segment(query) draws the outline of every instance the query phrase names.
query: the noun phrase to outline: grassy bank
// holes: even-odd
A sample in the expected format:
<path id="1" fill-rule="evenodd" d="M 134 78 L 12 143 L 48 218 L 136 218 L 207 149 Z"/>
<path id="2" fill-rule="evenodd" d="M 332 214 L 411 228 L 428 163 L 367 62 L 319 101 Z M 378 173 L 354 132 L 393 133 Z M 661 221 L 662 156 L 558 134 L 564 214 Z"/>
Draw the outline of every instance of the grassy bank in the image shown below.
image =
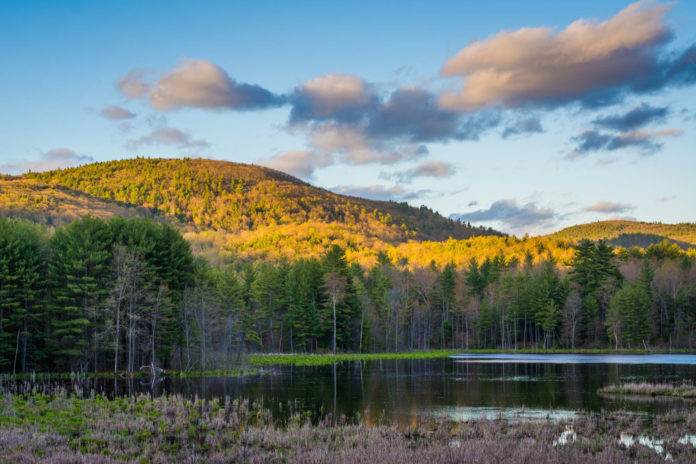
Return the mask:
<path id="1" fill-rule="evenodd" d="M 388 353 L 356 353 L 334 354 L 252 354 L 247 357 L 248 364 L 256 366 L 285 365 L 311 366 L 312 365 L 325 365 L 350 361 L 364 361 L 381 360 L 404 359 L 422 359 L 443 358 L 462 352 L 459 350 L 430 350 L 428 351 L 419 351 Z"/>
<path id="2" fill-rule="evenodd" d="M 31 462 L 155 462 L 212 463 L 235 462 L 382 463 L 528 462 L 601 463 L 665 462 L 666 453 L 676 463 L 696 462 L 696 450 L 690 439 L 696 431 L 696 412 L 688 410 L 669 413 L 648 423 L 635 416 L 619 413 L 580 416 L 571 422 L 508 422 L 504 420 L 478 420 L 466 423 L 424 422 L 404 430 L 390 425 L 351 424 L 327 420 L 312 427 L 305 414 L 297 412 L 283 425 L 276 425 L 267 412 L 244 401 L 226 399 L 221 401 L 187 400 L 179 396 L 152 398 L 143 396 L 110 400 L 97 396 L 83 399 L 58 393 L 51 395 L 2 395 L 0 404 L 0 463 Z"/>
<path id="3" fill-rule="evenodd" d="M 429 359 L 442 358 L 464 353 L 473 354 L 661 354 L 689 354 L 695 352 L 691 350 L 674 350 L 670 351 L 650 350 L 620 350 L 598 349 L 549 349 L 545 350 L 535 349 L 502 350 L 492 349 L 458 350 L 435 350 L 386 353 L 352 353 L 330 354 L 252 354 L 247 356 L 247 364 L 255 366 L 288 365 L 308 366 L 315 365 L 325 365 L 349 361 L 364 361 L 406 359 Z"/>
<path id="4" fill-rule="evenodd" d="M 696 386 L 692 382 L 682 381 L 682 384 L 647 383 L 643 382 L 639 383 L 627 383 L 619 385 L 610 385 L 599 390 L 599 393 L 606 394 L 615 394 L 638 395 L 656 397 L 696 398 Z"/>

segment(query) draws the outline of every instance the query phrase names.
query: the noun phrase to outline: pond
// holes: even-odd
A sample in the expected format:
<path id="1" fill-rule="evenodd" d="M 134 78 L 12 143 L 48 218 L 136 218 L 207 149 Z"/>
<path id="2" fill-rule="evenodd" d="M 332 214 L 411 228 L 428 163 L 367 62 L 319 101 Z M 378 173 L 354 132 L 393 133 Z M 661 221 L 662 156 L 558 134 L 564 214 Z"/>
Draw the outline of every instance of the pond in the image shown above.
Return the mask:
<path id="1" fill-rule="evenodd" d="M 287 417 L 288 411 L 310 411 L 315 420 L 329 414 L 355 419 L 360 414 L 367 423 L 389 421 L 404 425 L 414 424 L 419 419 L 439 416 L 460 420 L 479 417 L 495 417 L 553 419 L 567 417 L 579 410 L 595 412 L 620 409 L 648 415 L 657 414 L 670 406 L 669 401 L 649 398 L 611 397 L 599 395 L 596 390 L 606 385 L 631 381 L 677 382 L 683 379 L 696 380 L 696 355 L 597 355 L 463 354 L 447 358 L 423 360 L 395 360 L 347 362 L 338 365 L 301 367 L 283 366 L 272 368 L 265 374 L 240 377 L 211 378 L 165 379 L 156 386 L 156 394 L 174 393 L 205 398 L 231 396 L 260 401 L 279 419 Z M 148 383 L 137 380 L 91 379 L 80 388 L 116 395 L 151 391 Z"/>

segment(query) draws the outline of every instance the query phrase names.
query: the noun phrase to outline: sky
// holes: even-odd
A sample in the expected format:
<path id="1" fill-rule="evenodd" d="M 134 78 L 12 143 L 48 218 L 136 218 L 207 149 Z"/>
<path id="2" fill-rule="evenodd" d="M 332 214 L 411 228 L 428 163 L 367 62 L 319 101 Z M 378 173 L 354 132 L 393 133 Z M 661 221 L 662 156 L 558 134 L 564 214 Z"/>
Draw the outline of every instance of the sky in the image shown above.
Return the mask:
<path id="1" fill-rule="evenodd" d="M 337 193 L 427 206 L 443 215 L 519 235 L 548 233 L 574 224 L 611 219 L 696 223 L 696 2 L 620 1 L 548 1 L 369 1 L 335 2 L 121 1 L 117 2 L 2 0 L 0 12 L 0 172 L 15 174 L 132 157 L 203 157 L 273 167 Z"/>

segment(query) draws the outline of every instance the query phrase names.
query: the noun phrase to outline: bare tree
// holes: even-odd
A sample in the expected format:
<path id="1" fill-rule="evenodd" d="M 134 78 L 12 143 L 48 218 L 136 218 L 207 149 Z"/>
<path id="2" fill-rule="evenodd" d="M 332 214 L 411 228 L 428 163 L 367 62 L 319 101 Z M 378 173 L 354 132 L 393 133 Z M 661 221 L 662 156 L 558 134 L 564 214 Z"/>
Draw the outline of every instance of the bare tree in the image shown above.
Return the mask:
<path id="1" fill-rule="evenodd" d="M 575 349 L 576 333 L 581 321 L 582 298 L 577 290 L 573 290 L 567 299 L 562 313 L 564 332 L 566 337 L 566 341 L 572 349 Z"/>
<path id="2" fill-rule="evenodd" d="M 122 322 L 122 311 L 124 304 L 128 306 L 128 370 L 132 371 L 133 366 L 132 362 L 133 356 L 136 312 L 137 296 L 140 287 L 138 283 L 143 274 L 143 266 L 135 252 L 122 245 L 115 245 L 113 254 L 114 283 L 108 303 L 108 308 L 113 311 L 114 363 L 114 372 L 118 371 L 121 354 Z"/>
<path id="3" fill-rule="evenodd" d="M 336 304 L 344 298 L 345 298 L 345 291 L 347 287 L 347 279 L 342 275 L 333 271 L 326 274 L 324 278 L 326 287 L 332 301 L 333 313 L 333 352 L 336 353 L 336 334 L 337 330 L 336 317 Z"/>
<path id="4" fill-rule="evenodd" d="M 429 349 L 431 322 L 432 304 L 431 297 L 433 288 L 437 277 L 434 272 L 423 268 L 416 268 L 413 272 L 413 288 L 417 295 L 419 303 L 421 304 L 423 314 L 421 338 L 422 336 L 422 349 Z"/>

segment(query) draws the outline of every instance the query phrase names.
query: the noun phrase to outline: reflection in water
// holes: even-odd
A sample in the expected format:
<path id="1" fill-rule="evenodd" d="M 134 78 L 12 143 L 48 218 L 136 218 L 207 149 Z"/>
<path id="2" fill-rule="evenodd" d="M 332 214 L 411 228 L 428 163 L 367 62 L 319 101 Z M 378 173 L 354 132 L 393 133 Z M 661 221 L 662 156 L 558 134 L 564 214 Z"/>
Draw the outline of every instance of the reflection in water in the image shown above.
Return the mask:
<path id="1" fill-rule="evenodd" d="M 612 354 L 588 354 L 584 355 L 572 354 L 526 354 L 504 353 L 488 354 L 464 353 L 450 357 L 465 362 L 494 363 L 540 363 L 563 364 L 675 364 L 696 365 L 696 355 L 678 354 L 644 354 L 634 355 Z"/>
<path id="2" fill-rule="evenodd" d="M 289 411 L 310 411 L 314 420 L 330 414 L 334 417 L 346 416 L 350 421 L 360 416 L 368 424 L 389 420 L 404 425 L 415 424 L 419 418 L 446 415 L 455 419 L 502 415 L 512 417 L 523 412 L 527 417 L 566 414 L 570 411 L 584 410 L 593 411 L 623 409 L 651 414 L 668 408 L 668 403 L 656 401 L 636 401 L 630 398 L 601 396 L 596 393 L 599 388 L 611 384 L 630 381 L 673 382 L 683 378 L 696 380 L 696 357 L 641 358 L 644 363 L 634 363 L 634 357 L 608 356 L 594 357 L 589 362 L 580 362 L 582 356 L 556 355 L 564 358 L 530 360 L 526 354 L 524 363 L 510 355 L 483 363 L 480 354 L 477 359 L 455 358 L 424 360 L 355 361 L 335 365 L 306 367 L 290 366 L 276 367 L 268 374 L 238 377 L 202 378 L 166 378 L 151 390 L 149 382 L 136 379 L 88 379 L 79 385 L 82 395 L 93 391 L 110 395 L 131 395 L 141 392 L 155 395 L 173 393 L 192 398 L 242 397 L 261 402 L 281 421 L 287 418 Z M 74 385 L 67 383 L 68 391 L 75 391 Z"/>
<path id="3" fill-rule="evenodd" d="M 480 419 L 484 418 L 489 420 L 502 419 L 510 421 L 520 420 L 543 421 L 551 420 L 552 421 L 567 420 L 572 419 L 577 416 L 577 411 L 518 408 L 475 407 L 444 407 L 430 411 L 430 415 L 436 417 L 447 418 L 456 421 L 466 421 Z"/>

